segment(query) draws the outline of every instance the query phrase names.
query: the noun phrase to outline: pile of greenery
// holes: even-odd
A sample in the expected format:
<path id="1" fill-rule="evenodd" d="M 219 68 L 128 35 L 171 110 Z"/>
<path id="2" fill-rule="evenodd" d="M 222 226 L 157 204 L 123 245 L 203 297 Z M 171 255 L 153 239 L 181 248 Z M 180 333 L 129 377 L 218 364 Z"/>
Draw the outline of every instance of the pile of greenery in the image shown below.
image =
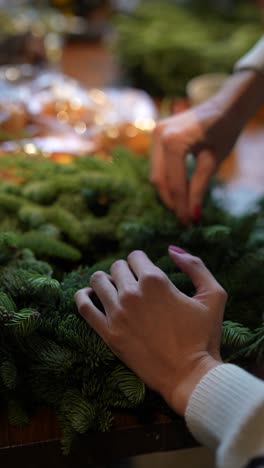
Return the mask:
<path id="1" fill-rule="evenodd" d="M 168 1 L 151 1 L 142 2 L 132 15 L 119 15 L 116 21 L 118 35 L 116 48 L 124 69 L 133 84 L 148 91 L 153 95 L 180 95 L 184 94 L 186 83 L 191 78 L 200 74 L 212 72 L 230 72 L 236 60 L 240 57 L 259 39 L 263 32 L 260 12 L 252 5 L 239 4 L 235 9 L 224 11 L 209 8 L 208 2 L 190 2 L 195 5 L 178 6 Z M 204 8 L 200 6 L 204 3 Z"/>
<path id="2" fill-rule="evenodd" d="M 78 314 L 73 298 L 75 292 L 88 284 L 91 274 L 98 269 L 108 271 L 113 259 L 124 258 L 132 249 L 143 249 L 158 266 L 163 269 L 178 288 L 190 296 L 194 292 L 192 282 L 174 266 L 167 254 L 167 244 L 177 244 L 202 258 L 229 294 L 223 331 L 222 341 L 227 359 L 244 358 L 262 359 L 264 351 L 264 327 L 263 323 L 264 245 L 263 225 L 264 215 L 261 202 L 257 213 L 235 218 L 218 206 L 209 190 L 205 203 L 202 224 L 186 230 L 179 225 L 174 215 L 163 206 L 148 181 L 148 160 L 136 157 L 124 148 L 115 151 L 112 161 L 103 161 L 96 158 L 77 158 L 71 165 L 63 166 L 41 158 L 30 158 L 24 155 L 0 156 L 0 174 L 6 178 L 0 185 L 0 403 L 7 406 L 11 424 L 25 424 L 36 405 L 45 404 L 55 409 L 61 423 L 64 452 L 68 451 L 76 435 L 92 429 L 103 431 L 110 429 L 114 409 L 133 409 L 146 403 L 150 397 L 142 382 L 116 358 L 103 342 Z"/>

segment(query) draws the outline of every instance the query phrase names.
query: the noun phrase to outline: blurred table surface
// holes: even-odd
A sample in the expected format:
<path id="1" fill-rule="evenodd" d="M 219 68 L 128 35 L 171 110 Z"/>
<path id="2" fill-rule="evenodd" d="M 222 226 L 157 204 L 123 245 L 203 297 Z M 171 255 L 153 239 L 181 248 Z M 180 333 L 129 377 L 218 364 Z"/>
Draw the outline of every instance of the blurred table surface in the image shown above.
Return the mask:
<path id="1" fill-rule="evenodd" d="M 56 418 L 50 410 L 41 409 L 34 417 L 30 425 L 22 429 L 9 426 L 5 413 L 0 416 L 0 464 L 11 468 L 21 462 L 26 468 L 46 467 L 49 462 L 52 466 L 78 468 L 93 464 L 107 464 L 114 460 L 146 453 L 186 448 L 196 445 L 181 418 L 177 418 L 172 421 L 169 416 L 158 412 L 142 419 L 141 415 L 121 413 L 115 415 L 113 430 L 108 433 L 92 433 L 80 438 L 73 453 L 69 457 L 62 456 L 59 441 L 60 434 Z M 229 202 L 235 206 L 242 205 L 258 193 L 262 193 L 264 185 L 264 117 L 260 114 L 248 127 L 241 136 L 233 153 L 222 166 L 219 172 L 221 177 L 227 181 L 229 197 Z M 65 48 L 62 60 L 62 68 L 65 73 L 79 80 L 87 87 L 100 87 L 113 85 L 118 82 L 119 71 L 116 60 L 109 52 L 106 46 L 102 44 L 70 43 Z"/>

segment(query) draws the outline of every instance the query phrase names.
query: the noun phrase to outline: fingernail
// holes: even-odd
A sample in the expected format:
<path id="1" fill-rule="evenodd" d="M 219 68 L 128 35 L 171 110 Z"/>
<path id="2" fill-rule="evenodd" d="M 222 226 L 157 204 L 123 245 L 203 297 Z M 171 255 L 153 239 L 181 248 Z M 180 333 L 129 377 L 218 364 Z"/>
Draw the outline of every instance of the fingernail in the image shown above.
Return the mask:
<path id="1" fill-rule="evenodd" d="M 201 206 L 200 205 L 196 205 L 194 209 L 193 216 L 193 221 L 196 222 L 200 222 L 202 214 L 201 210 Z"/>
<path id="2" fill-rule="evenodd" d="M 177 253 L 182 254 L 186 254 L 187 252 L 181 248 L 177 246 L 171 245 L 169 246 L 169 250 L 170 250 Z"/>

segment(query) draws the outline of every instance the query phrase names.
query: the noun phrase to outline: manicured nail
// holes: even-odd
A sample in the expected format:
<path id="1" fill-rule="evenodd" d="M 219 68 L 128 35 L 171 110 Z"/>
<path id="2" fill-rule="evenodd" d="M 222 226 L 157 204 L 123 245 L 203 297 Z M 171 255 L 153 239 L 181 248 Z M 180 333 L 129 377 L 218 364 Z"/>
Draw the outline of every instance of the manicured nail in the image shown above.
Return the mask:
<path id="1" fill-rule="evenodd" d="M 197 223 L 201 221 L 202 212 L 201 211 L 201 207 L 200 205 L 196 205 L 194 209 L 193 216 L 193 221 Z"/>
<path id="2" fill-rule="evenodd" d="M 186 254 L 187 252 L 179 247 L 178 246 L 170 245 L 169 247 L 169 251 L 170 250 L 177 253 L 182 254 Z"/>

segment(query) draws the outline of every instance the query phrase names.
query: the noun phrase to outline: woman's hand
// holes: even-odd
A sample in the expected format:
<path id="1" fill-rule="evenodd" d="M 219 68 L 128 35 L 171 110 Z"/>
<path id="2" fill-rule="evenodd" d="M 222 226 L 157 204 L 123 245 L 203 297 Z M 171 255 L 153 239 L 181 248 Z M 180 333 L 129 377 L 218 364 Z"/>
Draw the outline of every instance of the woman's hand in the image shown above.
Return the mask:
<path id="1" fill-rule="evenodd" d="M 206 189 L 210 179 L 223 159 L 228 155 L 238 135 L 229 121 L 223 126 L 221 112 L 210 102 L 201 105 L 177 115 L 166 119 L 158 123 L 153 134 L 153 141 L 151 175 L 151 181 L 156 187 L 163 201 L 171 210 L 175 211 L 181 222 L 186 225 L 194 221 L 199 221 L 201 214 L 201 206 Z M 196 167 L 190 182 L 187 176 L 186 157 L 191 153 L 196 157 Z"/>
<path id="2" fill-rule="evenodd" d="M 264 101 L 264 77 L 253 71 L 244 71 L 230 77 L 218 94 L 204 103 L 178 115 L 160 121 L 157 125 L 153 135 L 153 142 L 151 176 L 151 180 L 156 187 L 164 203 L 172 210 L 176 212 L 181 222 L 187 225 L 193 221 L 198 221 L 200 217 L 203 198 L 210 178 L 215 172 L 219 165 L 229 154 L 244 126 Z M 196 169 L 190 181 L 188 181 L 186 167 L 186 156 L 191 153 L 196 157 Z"/>
<path id="3" fill-rule="evenodd" d="M 196 385 L 207 372 L 221 362 L 219 350 L 220 346 L 221 327 L 226 298 L 226 294 L 200 259 L 192 256 L 179 248 L 171 246 L 169 250 L 170 257 L 183 272 L 190 276 L 197 291 L 193 298 L 188 297 L 177 289 L 160 269 L 156 267 L 142 251 L 133 251 L 126 260 L 119 260 L 111 266 L 111 276 L 99 271 L 92 275 L 90 282 L 91 288 L 84 288 L 76 293 L 75 298 L 80 313 L 103 339 L 117 356 L 130 368 L 150 387 L 161 394 L 170 406 L 183 416 L 189 399 Z M 94 305 L 90 297 L 94 291 L 105 309 L 105 314 Z"/>

